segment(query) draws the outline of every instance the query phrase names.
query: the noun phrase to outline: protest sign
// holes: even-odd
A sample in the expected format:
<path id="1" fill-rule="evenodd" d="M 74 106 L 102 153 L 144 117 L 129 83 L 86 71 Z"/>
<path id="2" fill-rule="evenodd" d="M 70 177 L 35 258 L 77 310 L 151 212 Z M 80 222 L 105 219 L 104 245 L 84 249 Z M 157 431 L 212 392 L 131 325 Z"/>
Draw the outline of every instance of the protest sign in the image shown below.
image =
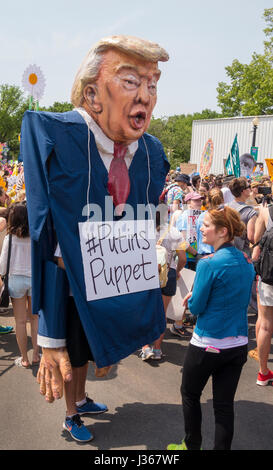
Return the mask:
<path id="1" fill-rule="evenodd" d="M 197 164 L 191 163 L 181 163 L 180 165 L 180 169 L 181 173 L 190 175 L 191 174 L 197 171 Z"/>
<path id="2" fill-rule="evenodd" d="M 193 209 L 188 209 L 187 218 L 187 241 L 191 244 L 197 242 L 196 227 L 197 220 L 200 215 L 202 212 L 201 210 Z"/>
<path id="3" fill-rule="evenodd" d="M 210 137 L 206 143 L 201 157 L 200 166 L 200 175 L 202 179 L 209 174 L 210 168 L 211 168 L 213 155 L 214 147 L 212 139 Z"/>
<path id="4" fill-rule="evenodd" d="M 197 237 L 196 226 L 197 220 L 200 215 L 202 211 L 203 210 L 192 209 L 188 209 L 185 213 L 185 214 L 187 218 L 187 223 L 186 228 L 187 226 L 186 235 L 186 239 L 189 244 L 196 250 L 197 250 Z M 195 256 L 191 255 L 193 254 L 187 253 L 187 257 L 189 258 L 193 258 Z"/>
<path id="5" fill-rule="evenodd" d="M 257 162 L 253 172 L 252 177 L 253 179 L 257 180 L 261 179 L 264 173 L 264 164 L 261 162 Z"/>
<path id="6" fill-rule="evenodd" d="M 271 178 L 272 181 L 273 177 L 273 160 L 272 158 L 268 158 L 266 159 L 265 159 L 267 166 L 270 178 Z"/>
<path id="7" fill-rule="evenodd" d="M 155 230 L 153 220 L 122 220 L 124 221 L 90 222 L 79 223 L 79 229 L 86 291 L 87 301 L 95 300 L 158 288 L 159 284 L 158 268 L 156 250 Z"/>
<path id="8" fill-rule="evenodd" d="M 167 317 L 172 320 L 181 320 L 183 315 L 185 311 L 185 307 L 182 304 L 184 297 L 191 291 L 193 284 L 195 276 L 195 272 L 189 269 L 183 268 L 180 272 L 180 276 L 177 282 L 177 288 L 175 296 L 172 297 L 167 312 Z"/>

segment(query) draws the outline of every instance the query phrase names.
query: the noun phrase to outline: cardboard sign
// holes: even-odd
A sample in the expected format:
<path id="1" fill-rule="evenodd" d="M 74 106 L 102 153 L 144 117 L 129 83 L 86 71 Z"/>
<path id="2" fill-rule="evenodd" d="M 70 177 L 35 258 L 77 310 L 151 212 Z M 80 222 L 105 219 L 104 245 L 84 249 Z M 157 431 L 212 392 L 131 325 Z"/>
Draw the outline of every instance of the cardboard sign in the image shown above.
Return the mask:
<path id="1" fill-rule="evenodd" d="M 181 277 L 177 281 L 177 288 L 175 296 L 173 296 L 167 310 L 167 318 L 174 320 L 181 320 L 184 313 L 186 309 L 182 304 L 184 298 L 192 289 L 193 284 L 195 276 L 195 271 L 190 270 L 185 268 L 183 268 L 180 272 Z"/>
<path id="2" fill-rule="evenodd" d="M 255 167 L 254 170 L 252 177 L 253 179 L 257 180 L 261 179 L 264 173 L 264 164 L 261 162 L 257 162 Z"/>
<path id="3" fill-rule="evenodd" d="M 181 163 L 180 166 L 181 173 L 183 173 L 189 175 L 192 173 L 197 171 L 197 164 L 191 163 Z"/>
<path id="4" fill-rule="evenodd" d="M 158 264 L 157 263 L 155 229 L 153 220 L 127 220 L 125 221 L 87 222 L 79 223 L 79 228 L 87 301 L 95 300 L 148 290 L 152 289 L 159 288 Z"/>
<path id="5" fill-rule="evenodd" d="M 265 159 L 267 166 L 269 175 L 272 181 L 273 177 L 273 160 L 272 158 L 268 158 L 266 159 Z"/>
<path id="6" fill-rule="evenodd" d="M 202 210 L 192 209 L 188 209 L 187 212 L 187 224 L 186 239 L 189 244 L 196 250 L 197 250 L 197 237 L 196 226 L 198 218 L 202 212 Z M 188 253 L 187 256 L 189 259 L 194 257 L 192 254 Z"/>
<path id="7" fill-rule="evenodd" d="M 197 242 L 196 224 L 199 217 L 202 212 L 202 210 L 192 209 L 188 209 L 187 220 L 187 234 L 186 238 L 189 243 L 191 244 Z"/>

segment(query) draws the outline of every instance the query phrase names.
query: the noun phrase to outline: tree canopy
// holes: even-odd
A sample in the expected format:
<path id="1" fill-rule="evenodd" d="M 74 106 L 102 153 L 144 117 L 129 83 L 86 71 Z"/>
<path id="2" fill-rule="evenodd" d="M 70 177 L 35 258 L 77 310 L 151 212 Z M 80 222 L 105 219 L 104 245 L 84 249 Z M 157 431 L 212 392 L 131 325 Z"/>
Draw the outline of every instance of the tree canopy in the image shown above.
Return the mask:
<path id="1" fill-rule="evenodd" d="M 0 86 L 0 142 L 6 142 L 9 148 L 8 156 L 13 159 L 17 159 L 19 154 L 19 149 L 20 145 L 19 138 L 23 115 L 28 108 L 29 110 L 29 100 L 23 96 L 24 94 L 20 87 L 12 85 L 5 84 Z M 45 107 L 39 109 L 42 111 L 59 112 L 69 111 L 73 109 L 73 104 L 66 102 L 56 102 L 48 108 Z"/>
<path id="2" fill-rule="evenodd" d="M 21 123 L 23 115 L 28 106 L 27 100 L 24 99 L 23 93 L 19 87 L 6 84 L 0 86 L 0 142 L 7 142 L 9 149 L 10 149 L 9 154 L 16 157 L 19 149 L 19 141 L 18 137 L 20 132 Z"/>

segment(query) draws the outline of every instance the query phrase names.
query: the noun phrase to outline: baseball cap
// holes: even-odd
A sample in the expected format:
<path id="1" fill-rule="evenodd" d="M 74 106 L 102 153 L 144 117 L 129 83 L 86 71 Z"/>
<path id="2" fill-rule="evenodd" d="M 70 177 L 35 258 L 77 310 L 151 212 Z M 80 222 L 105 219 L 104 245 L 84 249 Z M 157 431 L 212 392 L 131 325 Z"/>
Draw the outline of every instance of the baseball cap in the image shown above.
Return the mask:
<path id="1" fill-rule="evenodd" d="M 185 202 L 189 201 L 190 200 L 195 200 L 202 199 L 202 196 L 197 192 L 192 192 L 188 193 L 185 197 Z"/>
<path id="2" fill-rule="evenodd" d="M 235 177 L 235 175 L 228 175 L 223 178 L 223 183 L 226 184 L 230 183 Z"/>
<path id="3" fill-rule="evenodd" d="M 180 182 L 184 182 L 188 184 L 189 186 L 190 184 L 190 177 L 186 174 L 180 174 L 175 177 L 175 181 Z"/>

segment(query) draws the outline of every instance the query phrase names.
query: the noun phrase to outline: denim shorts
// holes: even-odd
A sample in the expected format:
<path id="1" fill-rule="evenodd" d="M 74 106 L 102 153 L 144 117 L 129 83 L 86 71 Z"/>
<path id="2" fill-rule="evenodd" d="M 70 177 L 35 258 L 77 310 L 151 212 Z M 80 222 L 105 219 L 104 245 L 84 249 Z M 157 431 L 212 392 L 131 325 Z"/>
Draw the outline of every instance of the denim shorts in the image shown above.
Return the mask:
<path id="1" fill-rule="evenodd" d="M 22 275 L 10 275 L 8 280 L 9 294 L 11 298 L 21 298 L 25 296 L 25 295 L 30 296 L 32 295 L 31 284 L 31 277 L 26 276 Z"/>

